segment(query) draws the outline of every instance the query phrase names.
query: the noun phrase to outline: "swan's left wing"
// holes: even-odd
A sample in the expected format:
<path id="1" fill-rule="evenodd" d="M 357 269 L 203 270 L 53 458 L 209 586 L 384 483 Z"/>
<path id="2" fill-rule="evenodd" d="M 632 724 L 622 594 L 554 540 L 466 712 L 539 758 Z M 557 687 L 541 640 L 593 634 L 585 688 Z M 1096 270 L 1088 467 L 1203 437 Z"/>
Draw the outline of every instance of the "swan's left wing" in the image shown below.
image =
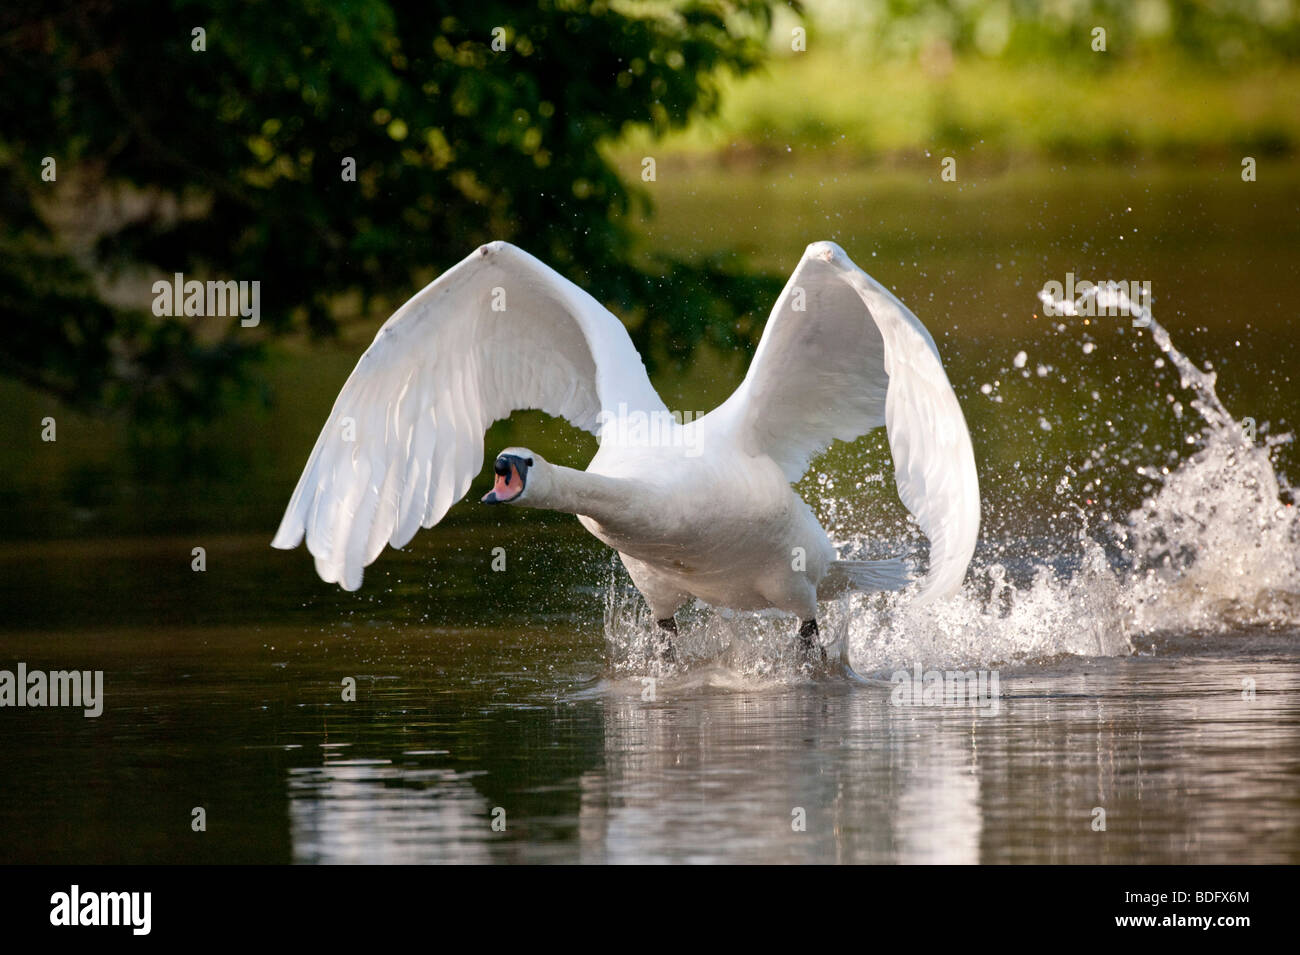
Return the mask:
<path id="1" fill-rule="evenodd" d="M 402 548 L 421 527 L 432 527 L 467 491 L 482 465 L 486 429 L 515 410 L 539 409 L 595 433 L 621 412 L 665 410 L 623 325 L 594 298 L 523 250 L 502 241 L 481 247 L 411 298 L 384 324 L 343 387 L 305 467 L 272 544 L 279 548 L 293 548 L 305 538 L 321 578 L 353 591 L 360 586 L 363 570 L 387 544 Z"/>
<path id="2" fill-rule="evenodd" d="M 948 596 L 959 588 L 975 547 L 979 523 L 979 490 L 972 446 L 964 418 L 932 338 L 920 321 L 892 294 L 853 263 L 836 243 L 820 242 L 809 246 L 774 307 L 746 378 L 727 403 L 738 440 L 749 453 L 773 457 L 791 481 L 799 480 L 813 456 L 836 439 L 849 441 L 885 424 L 900 497 L 931 542 L 930 567 L 919 600 Z"/>

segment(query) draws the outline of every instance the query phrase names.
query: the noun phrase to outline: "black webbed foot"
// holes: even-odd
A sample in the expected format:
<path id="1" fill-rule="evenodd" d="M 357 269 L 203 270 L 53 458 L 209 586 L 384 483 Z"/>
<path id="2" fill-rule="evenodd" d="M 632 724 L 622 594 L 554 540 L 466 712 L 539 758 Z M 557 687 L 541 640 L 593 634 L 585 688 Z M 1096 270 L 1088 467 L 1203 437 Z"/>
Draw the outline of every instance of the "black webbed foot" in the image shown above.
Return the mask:
<path id="1" fill-rule="evenodd" d="M 826 649 L 818 643 L 819 629 L 815 619 L 810 619 L 802 622 L 799 632 L 799 648 L 801 656 L 804 662 L 825 664 L 827 660 Z"/>
<path id="2" fill-rule="evenodd" d="M 666 663 L 675 663 L 675 651 L 672 639 L 678 632 L 678 627 L 673 617 L 657 620 L 657 625 L 663 633 L 657 649 L 660 661 Z"/>

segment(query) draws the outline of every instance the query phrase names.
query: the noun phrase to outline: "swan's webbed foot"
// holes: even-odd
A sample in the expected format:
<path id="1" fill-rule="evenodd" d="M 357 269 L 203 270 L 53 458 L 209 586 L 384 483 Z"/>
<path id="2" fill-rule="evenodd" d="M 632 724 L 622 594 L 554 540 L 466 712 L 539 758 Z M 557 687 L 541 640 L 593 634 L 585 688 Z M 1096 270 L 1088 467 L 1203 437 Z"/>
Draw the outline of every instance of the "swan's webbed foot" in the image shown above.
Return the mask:
<path id="1" fill-rule="evenodd" d="M 675 652 L 672 639 L 678 632 L 678 628 L 673 616 L 656 621 L 658 626 L 662 632 L 662 639 L 658 641 L 657 652 L 660 661 L 666 663 L 675 663 Z"/>
<path id="2" fill-rule="evenodd" d="M 825 648 L 818 643 L 819 629 L 815 619 L 810 619 L 802 622 L 799 632 L 799 649 L 803 662 L 814 664 L 819 663 L 824 664 L 828 661 Z"/>

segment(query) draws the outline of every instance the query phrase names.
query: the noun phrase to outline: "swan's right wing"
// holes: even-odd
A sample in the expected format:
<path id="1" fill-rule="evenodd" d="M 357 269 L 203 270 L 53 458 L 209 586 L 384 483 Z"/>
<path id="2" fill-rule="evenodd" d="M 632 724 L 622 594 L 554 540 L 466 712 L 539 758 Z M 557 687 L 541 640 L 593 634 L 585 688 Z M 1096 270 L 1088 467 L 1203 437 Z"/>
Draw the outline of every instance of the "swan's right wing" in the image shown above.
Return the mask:
<path id="1" fill-rule="evenodd" d="M 900 497 L 931 542 L 930 568 L 919 599 L 925 601 L 953 593 L 959 588 L 975 547 L 980 518 L 979 489 L 969 432 L 932 338 L 919 320 L 892 294 L 851 261 L 835 242 L 810 244 L 774 308 L 745 380 L 723 407 L 741 445 L 751 454 L 766 454 L 778 463 L 792 482 L 803 476 L 811 458 L 836 439 L 849 441 L 885 424 Z"/>
<path id="2" fill-rule="evenodd" d="M 353 591 L 360 586 L 363 570 L 387 544 L 403 547 L 421 526 L 432 528 L 465 493 L 483 465 L 485 430 L 515 410 L 539 409 L 596 434 L 606 413 L 665 410 L 622 323 L 585 292 L 524 251 L 501 241 L 477 250 L 410 299 L 384 324 L 345 384 L 316 443 L 272 543 L 288 550 L 305 539 L 321 578 Z"/>

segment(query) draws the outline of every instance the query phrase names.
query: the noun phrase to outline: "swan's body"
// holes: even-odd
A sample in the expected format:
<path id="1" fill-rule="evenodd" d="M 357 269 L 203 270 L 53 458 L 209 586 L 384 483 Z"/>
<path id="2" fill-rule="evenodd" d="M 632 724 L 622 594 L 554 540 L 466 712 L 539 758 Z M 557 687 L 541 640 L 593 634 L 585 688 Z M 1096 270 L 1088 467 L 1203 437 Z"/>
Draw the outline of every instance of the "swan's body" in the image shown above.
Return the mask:
<path id="1" fill-rule="evenodd" d="M 575 502 L 582 526 L 618 552 L 658 620 L 666 619 L 693 596 L 709 604 L 742 610 L 776 607 L 813 619 L 816 609 L 816 589 L 836 555 L 830 540 L 807 504 L 797 496 L 774 462 L 757 460 L 740 467 L 741 451 L 722 437 L 712 441 L 708 419 L 701 419 L 701 438 L 710 450 L 692 458 L 679 447 L 641 448 L 630 453 L 606 443 L 577 483 L 592 490 Z M 645 507 L 628 506 L 628 496 Z M 659 482 L 643 475 L 665 475 Z"/>
<path id="2" fill-rule="evenodd" d="M 622 324 L 591 297 L 526 253 L 500 241 L 483 247 L 413 297 L 385 324 L 340 393 L 272 543 L 290 549 L 305 537 L 321 577 L 353 590 L 386 542 L 401 548 L 421 525 L 431 528 L 466 491 L 482 465 L 484 431 L 516 409 L 539 408 L 599 435 L 601 447 L 584 472 L 556 465 L 525 449 L 507 449 L 495 460 L 496 484 L 483 500 L 574 512 L 587 530 L 617 551 L 658 621 L 670 630 L 674 612 L 693 596 L 711 605 L 742 610 L 774 607 L 800 615 L 806 644 L 814 634 L 817 599 L 849 588 L 894 589 L 907 583 L 900 561 L 840 562 L 823 527 L 790 485 L 833 439 L 849 440 L 886 424 L 901 498 L 931 541 L 930 569 L 918 599 L 945 597 L 959 587 L 975 545 L 979 519 L 978 485 L 969 434 L 932 340 L 917 318 L 830 242 L 810 245 L 773 311 L 746 378 L 726 403 L 694 422 L 675 423 L 653 388 Z"/>

